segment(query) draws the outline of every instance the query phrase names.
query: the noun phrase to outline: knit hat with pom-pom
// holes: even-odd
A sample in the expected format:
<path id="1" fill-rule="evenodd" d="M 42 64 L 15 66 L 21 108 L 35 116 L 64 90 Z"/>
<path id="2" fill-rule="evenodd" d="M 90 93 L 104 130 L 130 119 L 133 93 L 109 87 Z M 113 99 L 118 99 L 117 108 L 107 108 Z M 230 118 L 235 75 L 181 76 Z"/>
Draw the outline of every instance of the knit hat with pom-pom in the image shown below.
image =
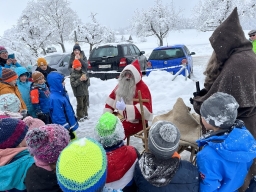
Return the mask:
<path id="1" fill-rule="evenodd" d="M 104 146 L 102 147 L 109 147 L 113 146 L 117 144 L 125 138 L 123 125 L 122 124 L 117 116 L 114 115 L 109 112 L 107 112 L 103 114 L 98 121 L 95 130 L 95 136 L 98 141 Z"/>
<path id="2" fill-rule="evenodd" d="M 23 119 L 23 120 L 29 128 L 29 130 L 36 128 L 38 128 L 45 125 L 45 123 L 41 120 L 37 118 L 34 118 L 30 116 L 26 117 Z"/>
<path id="3" fill-rule="evenodd" d="M 79 44 L 80 43 L 75 43 L 74 48 L 73 46 L 73 51 L 77 49 L 78 50 L 81 52 L 81 48 Z"/>
<path id="4" fill-rule="evenodd" d="M 70 140 L 69 133 L 65 128 L 59 125 L 55 124 L 47 124 L 49 125 L 42 126 L 38 128 L 33 129 L 29 131 L 28 132 L 25 138 L 28 148 L 29 152 L 37 159 L 42 161 L 46 163 L 56 163 L 60 153 L 68 144 Z"/>
<path id="5" fill-rule="evenodd" d="M 58 183 L 62 191 L 66 192 L 79 191 L 79 192 L 102 191 L 106 181 L 106 175 L 107 162 L 106 153 L 102 146 L 97 142 L 92 139 L 86 138 L 81 138 L 70 143 L 61 153 L 58 159 L 56 166 L 56 172 Z"/>
<path id="6" fill-rule="evenodd" d="M 12 148 L 16 148 L 23 140 L 24 139 L 27 132 L 28 132 L 28 128 L 26 124 L 22 120 L 11 118 L 2 118 L 4 119 L 0 119 L 0 149 Z"/>
<path id="7" fill-rule="evenodd" d="M 148 146 L 150 151 L 156 158 L 161 159 L 170 159 L 174 153 L 178 149 L 180 137 L 180 133 L 178 129 L 175 125 L 170 122 L 164 121 L 158 121 L 152 125 L 149 131 Z"/>

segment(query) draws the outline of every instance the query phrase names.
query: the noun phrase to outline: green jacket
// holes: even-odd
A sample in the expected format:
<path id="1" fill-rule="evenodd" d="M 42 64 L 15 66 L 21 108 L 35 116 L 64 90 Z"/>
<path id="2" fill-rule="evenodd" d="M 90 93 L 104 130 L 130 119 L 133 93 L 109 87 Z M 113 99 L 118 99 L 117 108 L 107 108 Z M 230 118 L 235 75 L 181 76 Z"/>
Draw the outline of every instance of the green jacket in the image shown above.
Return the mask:
<path id="1" fill-rule="evenodd" d="M 89 95 L 88 87 L 90 86 L 90 81 L 89 77 L 87 73 L 81 70 L 80 71 L 72 70 L 71 74 L 70 75 L 70 83 L 73 90 L 74 96 L 77 97 L 82 96 Z M 84 74 L 89 78 L 85 81 L 80 81 L 80 77 Z"/>
<path id="2" fill-rule="evenodd" d="M 256 55 L 256 41 L 255 39 L 252 43 L 253 47 L 253 50 Z"/>

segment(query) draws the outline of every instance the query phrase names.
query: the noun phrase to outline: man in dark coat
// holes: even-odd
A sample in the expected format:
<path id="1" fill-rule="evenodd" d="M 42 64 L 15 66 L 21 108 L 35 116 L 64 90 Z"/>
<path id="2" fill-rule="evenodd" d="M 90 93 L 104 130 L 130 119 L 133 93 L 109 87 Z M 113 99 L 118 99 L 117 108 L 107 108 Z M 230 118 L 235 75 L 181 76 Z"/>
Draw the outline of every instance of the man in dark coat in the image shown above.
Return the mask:
<path id="1" fill-rule="evenodd" d="M 243 120 L 249 131 L 256 137 L 256 99 L 255 95 L 256 91 L 256 57 L 252 49 L 252 45 L 246 38 L 240 24 L 236 7 L 228 18 L 215 30 L 209 40 L 214 50 L 214 52 L 209 62 L 205 73 L 206 77 L 204 85 L 205 88 L 198 93 L 194 93 L 193 104 L 194 110 L 200 115 L 200 108 L 202 103 L 213 94 L 217 92 L 223 92 L 231 95 L 235 98 L 239 105 L 237 118 Z M 256 175 L 256 165 L 255 161 L 248 174 L 243 187 L 240 191 L 244 191 L 247 187 L 252 176 Z"/>

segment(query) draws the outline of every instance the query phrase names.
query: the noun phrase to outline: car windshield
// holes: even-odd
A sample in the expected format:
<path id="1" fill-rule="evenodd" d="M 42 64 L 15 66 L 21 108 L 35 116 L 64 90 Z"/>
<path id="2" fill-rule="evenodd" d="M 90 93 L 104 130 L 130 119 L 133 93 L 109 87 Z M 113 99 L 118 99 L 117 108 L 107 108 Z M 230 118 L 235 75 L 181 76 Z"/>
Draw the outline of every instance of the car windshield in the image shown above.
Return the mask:
<path id="1" fill-rule="evenodd" d="M 170 49 L 154 50 L 151 54 L 149 58 L 149 60 L 163 60 L 175 58 L 180 58 L 185 56 L 183 50 L 180 48 L 170 48 Z"/>
<path id="2" fill-rule="evenodd" d="M 51 56 L 46 56 L 45 58 L 48 64 L 50 65 L 55 64 L 59 64 L 57 63 L 61 60 L 62 56 L 63 55 L 49 55 Z"/>
<path id="3" fill-rule="evenodd" d="M 99 47 L 94 49 L 90 57 L 92 58 L 103 57 L 114 57 L 118 55 L 118 51 L 117 47 L 111 46 L 107 47 Z"/>

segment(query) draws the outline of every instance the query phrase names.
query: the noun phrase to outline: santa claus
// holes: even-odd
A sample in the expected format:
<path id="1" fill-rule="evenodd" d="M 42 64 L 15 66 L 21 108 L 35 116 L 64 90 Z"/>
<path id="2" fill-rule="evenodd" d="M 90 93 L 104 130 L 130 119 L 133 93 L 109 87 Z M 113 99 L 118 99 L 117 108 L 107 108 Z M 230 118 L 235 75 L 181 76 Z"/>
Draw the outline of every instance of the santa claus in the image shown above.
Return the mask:
<path id="1" fill-rule="evenodd" d="M 148 99 L 150 102 L 143 102 L 143 106 L 144 114 L 146 122 L 148 121 L 152 121 L 152 101 L 150 92 L 147 85 L 143 82 L 142 77 L 140 70 L 140 65 L 137 59 L 133 63 L 126 66 L 121 73 L 118 80 L 118 84 L 108 97 L 106 101 L 104 112 L 109 112 L 113 113 L 116 109 L 123 117 L 122 121 L 125 131 L 126 137 L 130 136 L 142 130 L 143 129 L 141 116 L 140 105 L 138 101 L 133 99 L 138 99 L 138 92 L 140 89 L 141 93 L 142 99 Z"/>

